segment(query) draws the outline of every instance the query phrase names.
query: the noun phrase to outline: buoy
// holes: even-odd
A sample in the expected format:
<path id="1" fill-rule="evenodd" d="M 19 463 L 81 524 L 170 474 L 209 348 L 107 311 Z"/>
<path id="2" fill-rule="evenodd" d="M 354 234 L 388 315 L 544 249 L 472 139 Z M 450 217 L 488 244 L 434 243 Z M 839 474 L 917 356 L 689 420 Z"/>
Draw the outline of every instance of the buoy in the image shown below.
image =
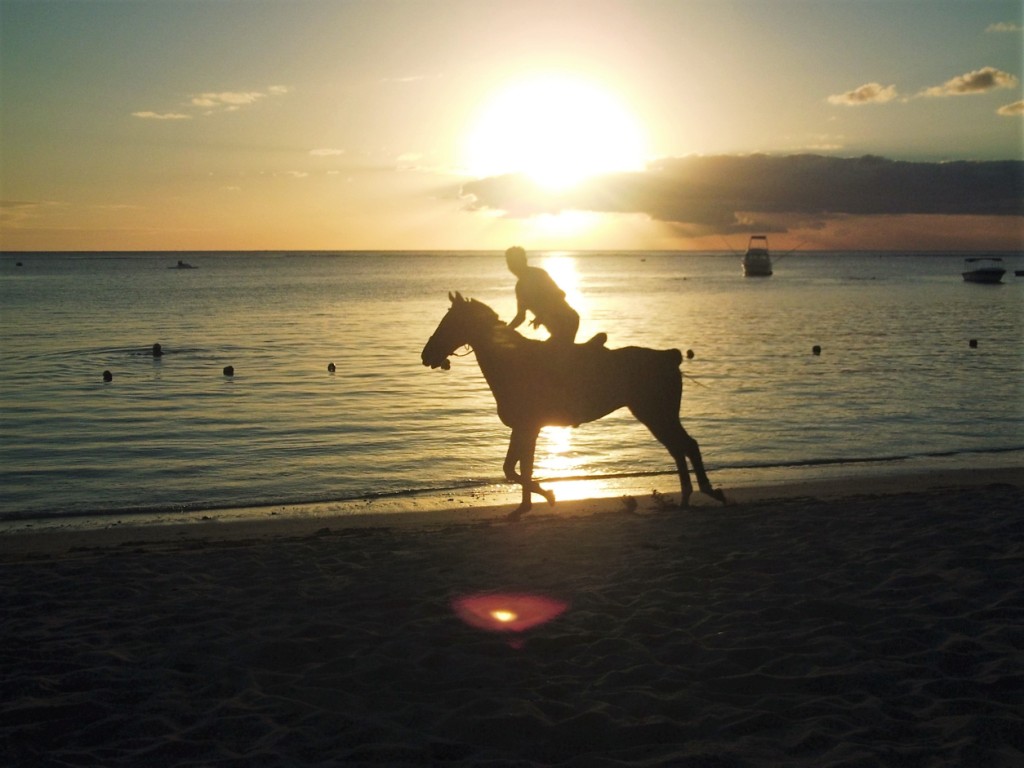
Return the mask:
<path id="1" fill-rule="evenodd" d="M 814 345 L 812 349 L 812 353 L 816 356 L 819 356 L 821 353 L 821 347 L 818 345 Z"/>
<path id="2" fill-rule="evenodd" d="M 336 371 L 336 367 L 334 363 L 332 362 L 328 365 L 327 369 L 330 373 L 334 373 Z"/>
<path id="3" fill-rule="evenodd" d="M 152 356 L 156 358 L 161 357 L 163 353 L 161 345 L 158 343 L 154 343 L 152 350 Z"/>
<path id="4" fill-rule="evenodd" d="M 694 357 L 694 353 L 692 349 L 688 349 L 686 353 L 686 358 L 689 359 L 693 359 Z"/>
<path id="5" fill-rule="evenodd" d="M 111 382 L 113 377 L 111 372 L 109 370 L 105 370 L 103 373 L 103 378 L 104 382 Z"/>
<path id="6" fill-rule="evenodd" d="M 976 348 L 978 347 L 978 343 L 977 339 L 971 339 L 970 338 L 969 343 L 970 348 Z"/>
<path id="7" fill-rule="evenodd" d="M 233 366 L 229 365 L 224 367 L 223 372 L 224 376 L 231 377 L 234 375 L 234 370 Z"/>

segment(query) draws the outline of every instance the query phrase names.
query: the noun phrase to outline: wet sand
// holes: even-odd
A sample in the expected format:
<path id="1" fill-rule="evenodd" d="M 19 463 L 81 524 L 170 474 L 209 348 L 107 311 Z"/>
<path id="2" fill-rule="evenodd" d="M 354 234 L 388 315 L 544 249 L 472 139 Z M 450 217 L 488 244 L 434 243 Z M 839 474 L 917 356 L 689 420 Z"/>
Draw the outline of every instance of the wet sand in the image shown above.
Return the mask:
<path id="1" fill-rule="evenodd" d="M 515 524 L 490 507 L 402 515 L 316 516 L 12 533 L 0 535 L 3 678 L 0 747 L 10 764 L 22 766 L 211 766 L 446 765 L 685 766 L 1020 765 L 1024 759 L 1024 523 L 1024 469 L 1002 470 L 744 490 L 726 508 L 708 504 L 684 511 L 663 508 L 654 497 L 578 501 L 540 508 Z M 539 597 L 565 608 L 543 624 L 512 632 L 526 622 L 524 596 Z M 486 595 L 495 632 L 464 621 L 456 602 Z"/>

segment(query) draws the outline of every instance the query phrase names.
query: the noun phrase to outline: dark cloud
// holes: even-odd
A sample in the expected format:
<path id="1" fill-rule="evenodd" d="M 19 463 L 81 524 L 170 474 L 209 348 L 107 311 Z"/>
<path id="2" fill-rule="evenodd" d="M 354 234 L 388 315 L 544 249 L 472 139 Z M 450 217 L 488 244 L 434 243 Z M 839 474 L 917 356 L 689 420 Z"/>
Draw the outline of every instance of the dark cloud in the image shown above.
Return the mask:
<path id="1" fill-rule="evenodd" d="M 953 78 L 942 85 L 929 88 L 922 92 L 922 95 L 937 97 L 983 93 L 998 88 L 1014 88 L 1019 80 L 1013 75 L 988 66 Z"/>
<path id="2" fill-rule="evenodd" d="M 848 215 L 930 214 L 1024 216 L 1024 161 L 921 163 L 895 161 L 873 156 L 849 159 L 812 155 L 777 156 L 773 155 L 692 157 L 660 160 L 643 172 L 601 176 L 576 189 L 557 194 L 543 190 L 524 176 L 514 175 L 486 178 L 464 184 L 462 192 L 471 210 L 495 209 L 514 217 L 565 210 L 642 214 L 704 234 L 781 230 L 797 219 L 803 227 L 819 225 L 828 219 Z"/>

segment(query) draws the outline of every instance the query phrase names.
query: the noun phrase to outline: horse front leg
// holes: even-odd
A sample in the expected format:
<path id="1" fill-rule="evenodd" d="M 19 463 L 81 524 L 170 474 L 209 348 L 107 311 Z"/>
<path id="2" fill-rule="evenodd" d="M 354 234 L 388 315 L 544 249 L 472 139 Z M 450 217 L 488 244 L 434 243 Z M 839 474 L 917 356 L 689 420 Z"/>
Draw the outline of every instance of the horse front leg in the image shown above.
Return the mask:
<path id="1" fill-rule="evenodd" d="M 504 474 L 510 482 L 521 484 L 522 500 L 520 506 L 507 516 L 509 520 L 515 521 L 532 508 L 531 492 L 545 497 L 549 505 L 555 505 L 554 493 L 545 489 L 532 479 L 536 443 L 539 430 L 534 429 L 522 430 L 513 429 L 504 464 Z M 515 472 L 517 463 L 521 472 Z"/>

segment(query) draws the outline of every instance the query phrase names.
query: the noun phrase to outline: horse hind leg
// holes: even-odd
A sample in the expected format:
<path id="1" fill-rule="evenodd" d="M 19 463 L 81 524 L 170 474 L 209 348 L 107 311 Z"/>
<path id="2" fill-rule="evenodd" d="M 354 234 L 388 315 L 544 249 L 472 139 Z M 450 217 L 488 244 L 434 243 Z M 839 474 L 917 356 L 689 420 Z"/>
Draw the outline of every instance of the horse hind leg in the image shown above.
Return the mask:
<path id="1" fill-rule="evenodd" d="M 676 416 L 653 417 L 649 414 L 639 413 L 633 409 L 634 414 L 669 451 L 676 463 L 681 485 L 680 507 L 687 508 L 694 488 L 689 476 L 687 461 L 692 466 L 699 489 L 704 493 L 720 502 L 725 503 L 726 499 L 722 491 L 713 487 L 707 475 L 698 443 L 693 437 L 689 435 Z"/>
<path id="2" fill-rule="evenodd" d="M 712 486 L 704 465 L 698 442 L 686 432 L 680 423 L 679 428 L 684 439 L 685 448 L 684 453 L 692 465 L 700 490 L 712 498 L 722 503 L 726 503 L 726 498 L 723 491 Z"/>
<path id="3" fill-rule="evenodd" d="M 522 493 L 521 505 L 508 515 L 509 520 L 515 521 L 532 508 L 531 494 L 535 493 L 545 498 L 549 505 L 555 505 L 555 497 L 553 492 L 543 488 L 532 477 L 538 431 L 531 430 L 526 432 L 513 429 L 503 468 L 506 478 L 511 482 L 521 485 Z M 521 473 L 515 470 L 518 463 Z"/>

